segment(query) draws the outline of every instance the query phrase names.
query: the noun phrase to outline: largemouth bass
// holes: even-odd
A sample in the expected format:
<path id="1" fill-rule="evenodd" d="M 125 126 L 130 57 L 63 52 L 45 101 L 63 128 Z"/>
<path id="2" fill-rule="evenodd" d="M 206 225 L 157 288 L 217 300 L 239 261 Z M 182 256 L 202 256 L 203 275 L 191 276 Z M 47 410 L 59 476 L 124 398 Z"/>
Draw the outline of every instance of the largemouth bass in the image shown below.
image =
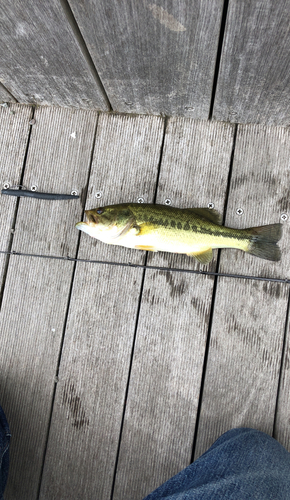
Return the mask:
<path id="1" fill-rule="evenodd" d="M 106 206 L 86 211 L 87 222 L 80 222 L 76 224 L 77 229 L 81 230 L 93 237 L 103 242 L 135 249 L 186 254 L 194 257 L 203 264 L 209 263 L 213 258 L 212 248 L 232 248 L 239 249 L 261 258 L 274 261 L 280 260 L 281 254 L 280 249 L 276 243 L 280 240 L 282 233 L 282 223 L 244 229 L 233 229 L 221 225 L 221 216 L 216 210 L 205 208 L 190 208 L 184 209 L 174 208 L 170 206 L 132 203 Z"/>

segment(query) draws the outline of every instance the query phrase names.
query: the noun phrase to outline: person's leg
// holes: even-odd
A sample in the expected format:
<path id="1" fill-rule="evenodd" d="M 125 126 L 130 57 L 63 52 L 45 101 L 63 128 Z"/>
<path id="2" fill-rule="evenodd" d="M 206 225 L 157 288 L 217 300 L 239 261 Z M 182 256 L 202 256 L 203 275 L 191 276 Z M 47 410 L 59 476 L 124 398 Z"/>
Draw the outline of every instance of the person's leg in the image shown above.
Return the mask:
<path id="1" fill-rule="evenodd" d="M 3 500 L 3 495 L 7 480 L 8 475 L 9 461 L 9 454 L 10 432 L 9 427 L 3 410 L 0 406 L 0 500 Z"/>
<path id="2" fill-rule="evenodd" d="M 185 469 L 162 485 L 146 497 L 144 500 L 221 500 L 290 500 L 290 454 L 276 440 L 264 433 L 253 429 L 240 428 L 231 430 L 222 435 L 203 455 Z"/>

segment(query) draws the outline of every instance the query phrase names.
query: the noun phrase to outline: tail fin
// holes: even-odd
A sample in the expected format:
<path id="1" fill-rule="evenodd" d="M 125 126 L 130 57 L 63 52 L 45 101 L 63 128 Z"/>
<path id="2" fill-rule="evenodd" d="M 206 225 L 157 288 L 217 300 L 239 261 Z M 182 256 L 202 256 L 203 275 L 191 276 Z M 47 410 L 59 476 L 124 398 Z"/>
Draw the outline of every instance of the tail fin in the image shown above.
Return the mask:
<path id="1" fill-rule="evenodd" d="M 264 226 L 256 227 L 249 229 L 249 232 L 251 236 L 250 241 L 248 252 L 249 253 L 258 257 L 269 260 L 274 261 L 279 261 L 281 257 L 281 251 L 276 243 L 281 239 L 282 233 L 282 224 L 278 223 Z"/>

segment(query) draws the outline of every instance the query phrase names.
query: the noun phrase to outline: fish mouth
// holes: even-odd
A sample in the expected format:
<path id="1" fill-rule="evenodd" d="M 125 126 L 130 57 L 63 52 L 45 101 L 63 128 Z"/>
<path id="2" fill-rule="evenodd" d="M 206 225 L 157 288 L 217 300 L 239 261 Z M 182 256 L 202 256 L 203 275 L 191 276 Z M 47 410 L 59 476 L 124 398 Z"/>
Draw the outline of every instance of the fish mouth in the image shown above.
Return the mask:
<path id="1" fill-rule="evenodd" d="M 79 230 L 85 230 L 83 229 L 89 225 L 85 222 L 79 222 L 77 223 L 76 224 L 76 228 Z"/>

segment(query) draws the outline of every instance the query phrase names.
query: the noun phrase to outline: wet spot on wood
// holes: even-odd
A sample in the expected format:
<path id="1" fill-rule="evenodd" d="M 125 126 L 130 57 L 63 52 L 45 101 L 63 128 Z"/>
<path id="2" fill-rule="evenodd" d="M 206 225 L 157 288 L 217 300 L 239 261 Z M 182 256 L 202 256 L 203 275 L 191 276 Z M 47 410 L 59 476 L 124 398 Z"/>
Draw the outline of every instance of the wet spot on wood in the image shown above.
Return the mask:
<path id="1" fill-rule="evenodd" d="M 88 427 L 89 423 L 89 419 L 86 416 L 85 411 L 82 406 L 81 400 L 77 393 L 73 383 L 68 381 L 65 385 L 63 393 L 63 398 L 62 402 L 65 407 L 69 410 L 72 421 L 72 426 L 76 428 L 76 429 L 80 429 L 84 427 Z"/>
<path id="2" fill-rule="evenodd" d="M 279 283 L 264 282 L 263 287 L 263 291 L 272 297 L 276 299 L 279 299 L 281 295 L 281 284 Z"/>
<path id="3" fill-rule="evenodd" d="M 173 299 L 176 296 L 180 296 L 184 294 L 187 290 L 188 289 L 188 285 L 182 277 L 180 280 L 180 282 L 176 283 L 175 282 L 172 275 L 168 270 L 165 275 L 167 283 L 169 284 L 171 288 L 170 295 Z"/>

